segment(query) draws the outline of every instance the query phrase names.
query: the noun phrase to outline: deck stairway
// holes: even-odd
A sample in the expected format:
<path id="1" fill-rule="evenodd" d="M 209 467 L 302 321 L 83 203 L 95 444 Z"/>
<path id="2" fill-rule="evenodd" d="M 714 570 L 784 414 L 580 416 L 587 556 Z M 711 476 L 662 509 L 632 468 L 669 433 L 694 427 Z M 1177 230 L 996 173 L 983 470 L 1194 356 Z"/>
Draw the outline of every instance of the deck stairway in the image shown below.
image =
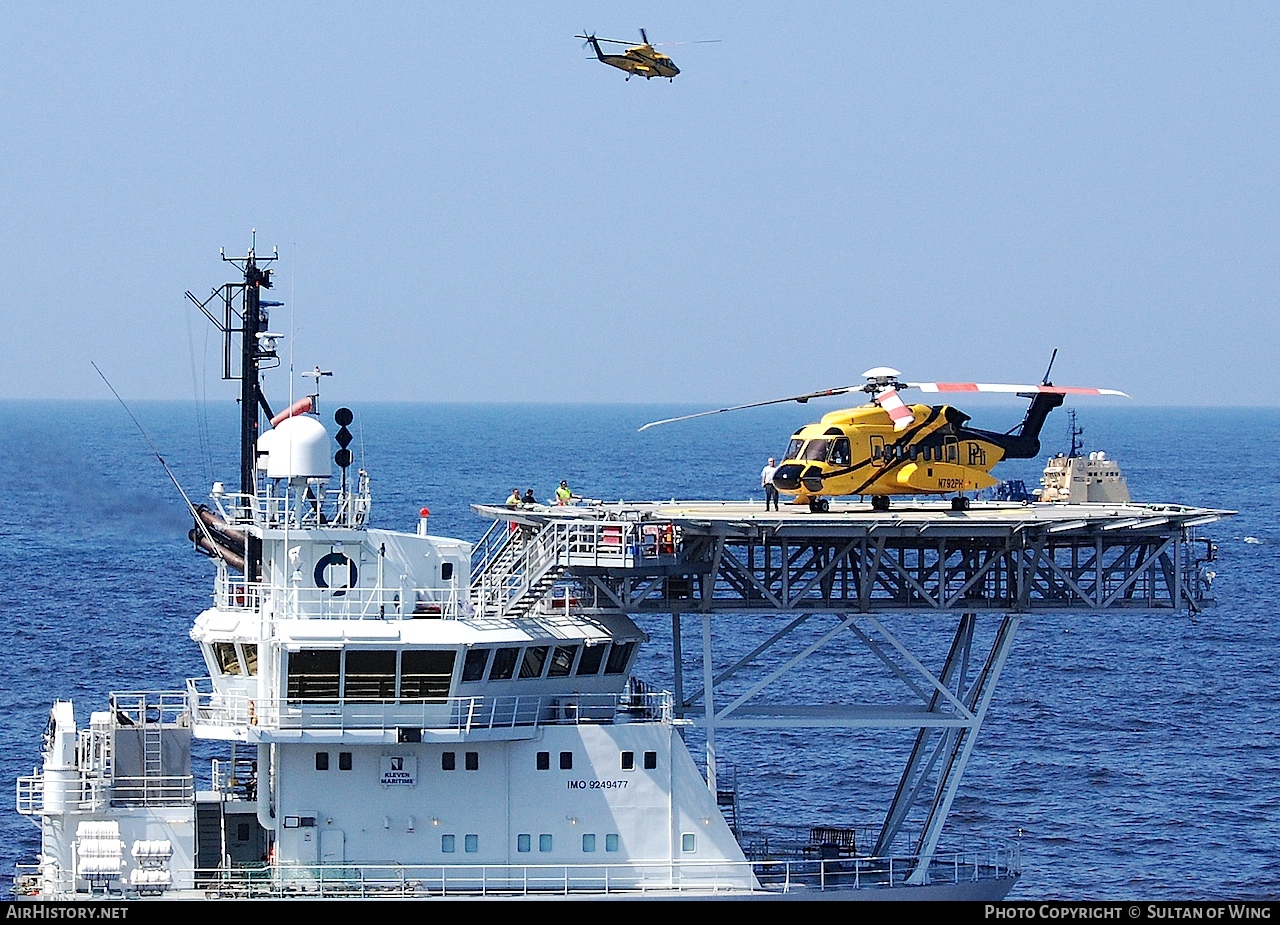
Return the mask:
<path id="1" fill-rule="evenodd" d="M 506 537 L 492 528 L 477 546 L 473 561 L 471 594 L 473 607 L 476 615 L 503 618 L 517 618 L 530 612 L 552 589 L 568 568 L 568 532 L 562 524 L 551 523 L 537 526 L 515 525 L 515 529 L 506 529 Z"/>

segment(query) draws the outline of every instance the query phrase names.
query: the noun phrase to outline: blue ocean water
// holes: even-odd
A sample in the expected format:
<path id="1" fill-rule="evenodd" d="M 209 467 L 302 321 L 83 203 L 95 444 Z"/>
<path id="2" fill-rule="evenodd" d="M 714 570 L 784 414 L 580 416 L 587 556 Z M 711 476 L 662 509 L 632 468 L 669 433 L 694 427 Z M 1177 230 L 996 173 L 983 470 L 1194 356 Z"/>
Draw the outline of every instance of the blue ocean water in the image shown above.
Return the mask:
<path id="1" fill-rule="evenodd" d="M 1120 461 L 1135 499 L 1231 509 L 1239 515 L 1203 530 L 1218 543 L 1216 606 L 1202 614 L 1117 612 L 1025 615 L 948 823 L 950 833 L 1021 841 L 1025 872 L 1011 899 L 1275 899 L 1280 896 L 1280 754 L 1276 661 L 1280 632 L 1272 610 L 1280 577 L 1280 410 L 1158 409 L 1101 404 L 1080 408 L 1087 449 L 1103 449 Z M 212 567 L 185 539 L 190 522 L 178 491 L 153 452 L 154 444 L 192 500 L 203 500 L 213 479 L 237 482 L 236 407 L 143 401 L 129 407 L 149 439 L 115 402 L 0 402 L 7 439 L 0 461 L 0 556 L 6 564 L 0 610 L 9 637 L 0 651 L 0 783 L 9 788 L 39 762 L 40 738 L 53 699 L 72 698 L 82 724 L 112 690 L 175 689 L 206 672 L 187 633 L 193 618 L 210 603 Z M 431 532 L 475 541 L 489 525 L 469 505 L 500 502 L 514 485 L 546 497 L 562 477 L 583 496 L 605 500 L 760 498 L 759 468 L 816 409 L 780 406 L 636 432 L 642 422 L 694 409 L 637 405 L 381 404 L 355 406 L 355 461 L 371 473 L 376 525 L 411 530 L 423 505 L 430 509 Z M 736 769 L 743 824 L 870 824 L 896 782 L 902 745 L 876 733 L 721 732 L 716 749 Z M 6 894 L 13 866 L 35 859 L 40 838 L 30 819 L 0 812 L 0 886 Z M 859 678 L 818 659 L 793 679 L 803 697 L 860 695 Z M 716 617 L 717 659 L 731 660 L 781 624 Z M 645 618 L 651 642 L 639 673 L 657 687 L 670 686 L 670 620 Z M 1046 456 L 1068 448 L 1067 419 L 1061 410 L 1049 418 L 1041 459 L 1006 463 L 1000 474 L 1036 485 Z M 904 615 L 892 628 L 925 648 L 949 643 L 954 617 Z M 971 410 L 978 425 L 1002 430 L 1018 421 L 1021 407 L 995 405 Z M 701 626 L 689 624 L 682 639 L 688 670 L 699 671 Z M 700 762 L 703 746 L 694 733 L 690 750 Z"/>

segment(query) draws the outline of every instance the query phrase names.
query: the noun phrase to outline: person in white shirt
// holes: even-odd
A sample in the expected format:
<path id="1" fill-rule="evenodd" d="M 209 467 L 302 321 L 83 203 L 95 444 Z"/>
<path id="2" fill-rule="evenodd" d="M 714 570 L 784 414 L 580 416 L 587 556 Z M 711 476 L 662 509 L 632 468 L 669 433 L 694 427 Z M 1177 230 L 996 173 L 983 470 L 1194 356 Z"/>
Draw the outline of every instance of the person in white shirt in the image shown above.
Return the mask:
<path id="1" fill-rule="evenodd" d="M 778 510 L 779 498 L 779 493 L 773 482 L 773 478 L 776 471 L 775 458 L 769 458 L 766 466 L 762 469 L 761 478 L 761 484 L 765 491 L 765 500 L 766 510 L 768 510 L 771 502 L 774 510 Z"/>

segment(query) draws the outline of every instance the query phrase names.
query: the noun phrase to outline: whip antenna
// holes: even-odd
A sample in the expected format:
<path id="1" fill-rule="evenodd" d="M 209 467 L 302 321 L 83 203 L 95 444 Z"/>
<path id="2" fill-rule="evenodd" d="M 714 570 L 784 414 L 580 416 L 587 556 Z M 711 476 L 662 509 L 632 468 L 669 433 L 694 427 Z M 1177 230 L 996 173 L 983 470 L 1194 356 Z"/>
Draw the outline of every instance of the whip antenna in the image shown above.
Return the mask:
<path id="1" fill-rule="evenodd" d="M 155 456 L 178 491 L 197 524 L 210 542 L 217 545 L 208 527 L 203 521 L 198 510 L 180 484 L 160 452 L 139 421 L 97 365 L 91 361 L 91 365 L 103 380 L 129 416 L 133 421 L 144 438 Z"/>

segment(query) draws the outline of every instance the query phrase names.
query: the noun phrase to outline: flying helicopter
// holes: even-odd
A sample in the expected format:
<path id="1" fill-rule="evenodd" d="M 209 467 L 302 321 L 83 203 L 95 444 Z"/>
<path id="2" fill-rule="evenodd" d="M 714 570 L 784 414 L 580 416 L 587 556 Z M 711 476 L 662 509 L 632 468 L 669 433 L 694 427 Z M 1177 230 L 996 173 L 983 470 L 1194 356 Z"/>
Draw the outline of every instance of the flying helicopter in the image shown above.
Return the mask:
<path id="1" fill-rule="evenodd" d="M 868 405 L 834 411 L 794 432 L 772 481 L 781 494 L 792 495 L 792 504 L 808 504 L 811 512 L 827 512 L 830 497 L 849 496 L 870 497 L 873 510 L 888 511 L 891 496 L 953 494 L 952 510 L 968 510 L 969 501 L 965 494 L 998 484 L 989 471 L 1003 459 L 1033 459 L 1040 451 L 1039 434 L 1048 414 L 1070 395 L 1103 395 L 1128 397 L 1125 392 L 1109 389 L 1053 386 L 1050 381 L 1053 358 L 1040 385 L 901 381 L 899 370 L 880 366 L 864 372 L 866 383 L 697 413 L 648 423 L 639 430 L 702 416 L 793 401 L 804 404 L 813 399 L 862 391 L 870 396 Z M 950 405 L 906 404 L 899 393 L 910 388 L 927 393 L 1011 392 L 1031 400 L 1020 424 L 1004 433 L 969 427 L 970 416 Z"/>
<path id="2" fill-rule="evenodd" d="M 586 32 L 577 36 L 593 49 L 599 61 L 627 72 L 626 80 L 635 75 L 643 76 L 647 80 L 657 77 L 671 80 L 681 72 L 668 55 L 658 51 L 648 39 L 646 29 L 640 28 L 642 42 L 638 45 L 632 42 L 602 38 Z M 629 46 L 621 53 L 605 53 L 601 48 L 601 43 Z M 688 43 L 663 43 L 664 45 L 685 44 L 700 44 L 705 42 Z M 715 42 L 720 40 L 707 40 L 707 42 Z"/>

